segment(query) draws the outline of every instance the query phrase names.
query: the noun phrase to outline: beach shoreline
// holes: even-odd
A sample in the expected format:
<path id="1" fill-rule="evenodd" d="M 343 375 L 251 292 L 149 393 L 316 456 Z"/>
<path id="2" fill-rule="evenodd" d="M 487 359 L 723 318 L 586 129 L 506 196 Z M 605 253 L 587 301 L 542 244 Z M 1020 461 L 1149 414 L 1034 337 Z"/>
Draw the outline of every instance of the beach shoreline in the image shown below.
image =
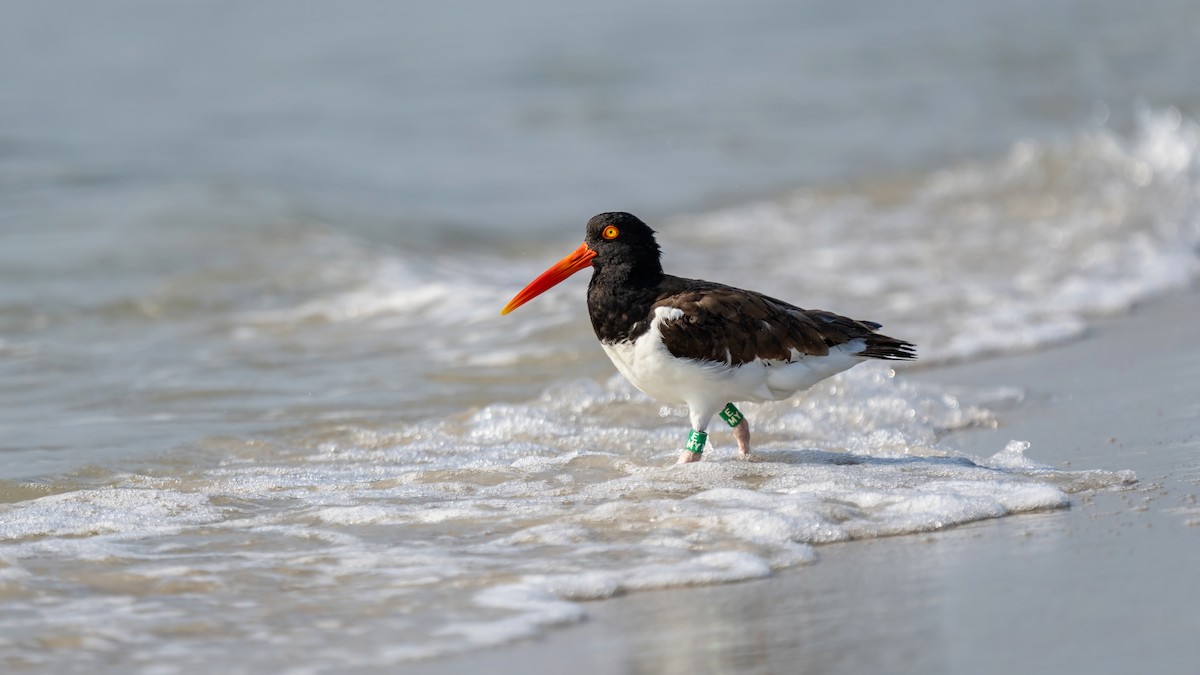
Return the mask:
<path id="1" fill-rule="evenodd" d="M 1200 335 L 1200 50 L 1195 49 L 1200 3 L 866 3 L 520 3 L 289 3 L 287 13 L 257 3 L 69 3 L 4 3 L 0 15 L 7 95 L 0 97 L 0 672 L 67 674 L 502 672 L 829 672 L 1194 671 L 1199 531 L 1195 336 Z M 714 416 L 700 464 L 674 465 L 692 426 L 687 409 L 648 397 L 612 366 L 593 329 L 582 272 L 507 317 L 499 312 L 516 292 L 579 243 L 591 215 L 630 211 L 656 232 L 664 271 L 866 321 L 919 348 L 919 362 L 869 361 L 785 400 L 745 404 L 755 454 L 739 459 L 734 430 Z"/>
<path id="2" fill-rule="evenodd" d="M 427 673 L 508 672 L 538 673 L 847 672 L 1007 673 L 1012 672 L 1185 672 L 1200 659 L 1200 618 L 1193 605 L 1200 594 L 1200 504 L 1200 353 L 1193 342 L 1200 333 L 1200 289 L 1194 288 L 1142 305 L 1127 315 L 1097 320 L 1083 339 L 1041 351 L 906 373 L 914 380 L 965 386 L 1015 386 L 1026 392 L 1022 401 L 997 412 L 998 427 L 950 432 L 942 441 L 978 459 L 996 454 L 1012 439 L 1030 443 L 1029 458 L 1053 467 L 1135 471 L 1139 482 L 1125 489 L 1073 494 L 1070 508 L 977 522 L 939 532 L 821 545 L 817 563 L 783 570 L 768 579 L 725 585 L 637 593 L 584 605 L 589 619 L 525 642 L 408 666 L 407 671 Z"/>

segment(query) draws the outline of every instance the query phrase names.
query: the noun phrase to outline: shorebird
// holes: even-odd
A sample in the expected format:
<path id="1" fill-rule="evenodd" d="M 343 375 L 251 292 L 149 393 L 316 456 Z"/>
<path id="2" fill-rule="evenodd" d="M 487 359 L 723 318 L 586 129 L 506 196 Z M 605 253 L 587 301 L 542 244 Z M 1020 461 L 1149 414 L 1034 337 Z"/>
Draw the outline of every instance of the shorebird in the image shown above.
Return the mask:
<path id="1" fill-rule="evenodd" d="M 915 345 L 876 332 L 882 325 L 820 310 L 807 310 L 759 293 L 711 282 L 673 276 L 663 273 L 660 248 L 650 227 L 630 213 L 614 212 L 598 214 L 587 221 L 584 243 L 523 288 L 500 312 L 503 316 L 588 266 L 594 269 L 586 296 L 591 322 L 602 347 L 620 373 L 641 391 L 666 404 L 688 407 L 691 430 L 677 463 L 700 461 L 707 438 L 707 428 L 717 413 L 732 427 L 740 456 L 747 457 L 751 452 L 749 423 L 733 403 L 783 400 L 867 359 L 906 360 L 916 358 Z"/>

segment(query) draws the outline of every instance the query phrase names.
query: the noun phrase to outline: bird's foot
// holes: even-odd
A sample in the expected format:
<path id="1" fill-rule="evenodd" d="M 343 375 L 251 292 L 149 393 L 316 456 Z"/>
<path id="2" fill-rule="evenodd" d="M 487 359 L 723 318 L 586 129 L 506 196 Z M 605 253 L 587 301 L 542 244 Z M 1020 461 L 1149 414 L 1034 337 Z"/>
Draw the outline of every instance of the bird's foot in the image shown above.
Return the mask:
<path id="1" fill-rule="evenodd" d="M 733 429 L 734 436 L 737 443 L 739 457 L 743 458 L 747 458 L 751 455 L 750 440 L 750 426 L 748 421 L 744 417 Z"/>
<path id="2" fill-rule="evenodd" d="M 702 453 L 698 453 L 688 450 L 682 450 L 676 463 L 677 464 L 683 464 L 702 461 Z"/>

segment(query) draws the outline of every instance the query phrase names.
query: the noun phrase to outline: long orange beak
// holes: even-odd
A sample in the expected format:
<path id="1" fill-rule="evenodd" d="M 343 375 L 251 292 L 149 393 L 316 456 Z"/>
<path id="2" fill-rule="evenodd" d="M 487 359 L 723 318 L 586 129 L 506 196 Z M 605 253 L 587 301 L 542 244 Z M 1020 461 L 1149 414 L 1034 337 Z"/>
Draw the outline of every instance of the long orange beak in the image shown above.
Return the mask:
<path id="1" fill-rule="evenodd" d="M 500 314 L 505 315 L 553 287 L 577 272 L 591 266 L 592 259 L 598 254 L 583 243 L 571 253 L 552 266 L 531 282 L 518 293 L 513 298 L 502 310 Z"/>

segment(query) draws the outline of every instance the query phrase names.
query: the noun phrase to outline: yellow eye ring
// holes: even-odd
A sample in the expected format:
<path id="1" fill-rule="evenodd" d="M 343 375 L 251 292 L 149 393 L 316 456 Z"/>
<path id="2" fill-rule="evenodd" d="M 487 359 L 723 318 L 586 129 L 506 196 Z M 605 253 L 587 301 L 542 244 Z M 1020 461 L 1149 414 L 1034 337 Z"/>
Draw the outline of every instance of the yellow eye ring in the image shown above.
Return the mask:
<path id="1" fill-rule="evenodd" d="M 619 234 L 619 229 L 615 226 L 609 225 L 602 231 L 602 235 L 605 240 L 612 240 L 616 238 Z"/>

